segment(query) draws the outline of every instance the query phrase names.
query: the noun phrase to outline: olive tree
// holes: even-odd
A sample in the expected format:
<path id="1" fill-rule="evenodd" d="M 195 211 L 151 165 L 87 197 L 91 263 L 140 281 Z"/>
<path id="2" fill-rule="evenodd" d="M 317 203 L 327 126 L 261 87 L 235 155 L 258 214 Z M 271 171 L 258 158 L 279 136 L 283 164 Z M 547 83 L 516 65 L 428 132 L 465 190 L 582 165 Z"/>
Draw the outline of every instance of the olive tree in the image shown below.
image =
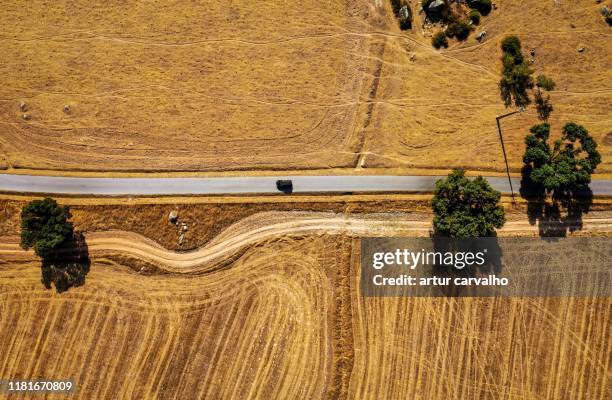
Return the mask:
<path id="1" fill-rule="evenodd" d="M 490 186 L 487 180 L 480 176 L 469 180 L 462 169 L 458 169 L 450 173 L 446 179 L 437 180 L 432 205 L 434 216 L 433 222 L 435 235 L 457 238 L 484 237 L 495 236 L 495 230 L 502 227 L 505 222 L 504 210 L 500 204 L 501 194 Z"/>

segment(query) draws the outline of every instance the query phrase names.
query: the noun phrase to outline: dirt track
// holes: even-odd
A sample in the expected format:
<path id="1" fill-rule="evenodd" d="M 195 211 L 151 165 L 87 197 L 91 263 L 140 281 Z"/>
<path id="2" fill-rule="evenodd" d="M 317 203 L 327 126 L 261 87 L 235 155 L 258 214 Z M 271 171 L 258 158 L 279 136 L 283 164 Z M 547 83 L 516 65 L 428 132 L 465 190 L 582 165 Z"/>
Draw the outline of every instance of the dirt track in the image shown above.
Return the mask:
<path id="1" fill-rule="evenodd" d="M 306 212 L 262 212 L 246 218 L 228 227 L 203 247 L 191 252 L 176 252 L 167 250 L 156 243 L 135 233 L 116 231 L 90 233 L 86 235 L 89 253 L 118 253 L 158 265 L 164 271 L 176 273 L 198 273 L 205 272 L 219 261 L 232 256 L 241 250 L 272 239 L 286 237 L 299 237 L 311 235 L 347 235 L 353 237 L 384 236 L 423 236 L 429 234 L 430 222 L 409 219 L 407 215 L 400 214 L 390 215 L 376 214 L 361 216 L 354 216 L 345 214 Z M 537 227 L 529 225 L 528 221 L 509 221 L 499 233 L 501 236 L 532 235 L 537 232 Z M 612 218 L 592 218 L 583 220 L 584 226 L 581 231 L 591 233 L 612 231 Z M 0 254 L 22 253 L 16 242 L 5 238 L 0 245 Z"/>

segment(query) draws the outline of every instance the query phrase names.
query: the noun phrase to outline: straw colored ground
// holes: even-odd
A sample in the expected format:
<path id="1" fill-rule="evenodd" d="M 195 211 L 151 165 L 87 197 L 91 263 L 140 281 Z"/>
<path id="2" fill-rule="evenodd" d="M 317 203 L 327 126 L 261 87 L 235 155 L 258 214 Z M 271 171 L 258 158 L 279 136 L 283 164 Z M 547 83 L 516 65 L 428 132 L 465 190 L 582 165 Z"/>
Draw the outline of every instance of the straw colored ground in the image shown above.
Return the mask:
<path id="1" fill-rule="evenodd" d="M 0 42 L 3 58 L 0 68 L 0 168 L 105 171 L 193 171 L 345 169 L 355 173 L 355 167 L 382 168 L 400 173 L 456 167 L 487 171 L 504 170 L 494 117 L 505 111 L 498 96 L 500 39 L 511 32 L 520 36 L 526 50 L 536 47 L 535 69 L 556 79 L 558 86 L 552 97 L 555 108 L 552 121 L 557 128 L 568 119 L 585 124 L 601 145 L 603 160 L 599 173 L 612 173 L 609 158 L 612 61 L 608 48 L 610 30 L 601 17 L 597 2 L 540 2 L 531 7 L 518 0 L 504 0 L 481 24 L 488 36 L 481 45 L 472 38 L 440 52 L 430 47 L 430 32 L 422 30 L 415 0 L 415 27 L 412 32 L 400 33 L 386 0 L 345 2 L 335 1 L 260 1 L 245 3 L 229 2 L 124 2 L 95 6 L 86 1 L 2 5 Z M 531 108 L 526 114 L 505 119 L 503 125 L 512 169 L 518 172 L 526 129 L 537 121 Z M 24 120 L 18 104 L 26 101 L 30 120 Z M 578 54 L 577 47 L 586 45 L 586 51 Z"/>
<path id="2" fill-rule="evenodd" d="M 307 206 L 296 204 L 288 211 L 257 211 L 233 221 L 234 209 L 216 220 L 221 226 L 196 251 L 176 253 L 136 233 L 114 230 L 85 233 L 92 265 L 84 286 L 59 294 L 41 287 L 39 262 L 32 253 L 19 250 L 15 228 L 9 223 L 2 226 L 0 253 L 0 374 L 4 378 L 46 377 L 76 380 L 76 398 L 293 398 L 361 399 L 366 398 L 605 399 L 610 386 L 610 319 L 612 303 L 611 299 L 527 299 L 367 299 L 359 296 L 359 237 L 377 236 L 428 235 L 430 216 L 407 208 L 395 213 L 352 212 L 327 210 L 299 210 Z M 584 222 L 588 234 L 611 234 L 612 224 L 609 213 L 593 211 Z M 524 219 L 512 218 L 502 235 L 532 234 L 536 231 Z M 104 211 L 115 230 L 134 225 L 109 209 Z M 87 206 L 81 206 L 75 218 L 80 231 L 94 221 L 82 217 Z M 181 213 L 211 212 L 212 206 L 195 205 Z M 168 209 L 152 207 L 163 217 L 151 224 L 161 229 Z M 15 207 L 3 207 L 3 214 L 12 222 Z"/>

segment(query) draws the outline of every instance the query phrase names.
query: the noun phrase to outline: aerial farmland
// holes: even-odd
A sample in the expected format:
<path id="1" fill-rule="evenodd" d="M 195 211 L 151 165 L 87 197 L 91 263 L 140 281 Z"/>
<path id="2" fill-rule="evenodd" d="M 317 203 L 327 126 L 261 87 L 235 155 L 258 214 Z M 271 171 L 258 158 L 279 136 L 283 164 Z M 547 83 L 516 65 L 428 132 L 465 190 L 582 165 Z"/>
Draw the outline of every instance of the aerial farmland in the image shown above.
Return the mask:
<path id="1" fill-rule="evenodd" d="M 39 2 L 0 4 L 0 306 L 0 397 L 20 398 L 143 399 L 608 399 L 611 388 L 611 302 L 609 247 L 590 253 L 587 245 L 564 262 L 582 272 L 576 288 L 597 287 L 597 292 L 570 295 L 422 296 L 366 296 L 363 292 L 363 244 L 371 238 L 433 239 L 490 237 L 535 243 L 596 238 L 602 242 L 612 236 L 612 113 L 612 56 L 609 49 L 611 5 L 597 1 L 429 0 L 197 2 L 182 1 Z M 43 381 L 70 383 L 64 394 L 62 387 L 34 389 L 35 382 Z M 551 257 L 533 250 L 523 255 L 545 265 Z"/>

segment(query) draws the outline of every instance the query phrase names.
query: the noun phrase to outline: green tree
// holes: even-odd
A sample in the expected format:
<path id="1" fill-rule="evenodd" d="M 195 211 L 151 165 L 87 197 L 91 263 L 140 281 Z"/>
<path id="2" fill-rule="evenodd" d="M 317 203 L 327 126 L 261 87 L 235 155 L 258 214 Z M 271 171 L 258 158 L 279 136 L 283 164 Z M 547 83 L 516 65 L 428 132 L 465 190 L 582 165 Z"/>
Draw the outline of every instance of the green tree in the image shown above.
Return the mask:
<path id="1" fill-rule="evenodd" d="M 434 214 L 433 222 L 435 235 L 458 238 L 481 237 L 495 236 L 495 229 L 503 226 L 505 222 L 504 210 L 499 203 L 501 194 L 490 186 L 486 179 L 479 177 L 469 180 L 462 169 L 456 169 L 448 177 L 437 181 L 432 206 Z"/>
<path id="2" fill-rule="evenodd" d="M 561 138 L 555 141 L 552 148 L 548 142 L 550 134 L 550 126 L 547 122 L 533 126 L 525 139 L 526 148 L 523 158 L 524 166 L 523 175 L 528 179 L 527 183 L 536 188 L 540 188 L 556 196 L 567 194 L 586 189 L 591 180 L 591 175 L 601 161 L 601 157 L 597 149 L 597 144 L 584 127 L 570 121 L 563 128 Z"/>
<path id="3" fill-rule="evenodd" d="M 523 57 L 521 51 L 521 44 L 520 40 L 517 36 L 511 35 L 505 37 L 502 41 L 501 46 L 503 53 L 507 54 L 515 58 L 516 58 L 516 63 L 519 64 L 523 62 Z"/>
<path id="4" fill-rule="evenodd" d="M 471 10 L 469 14 L 469 18 L 474 25 L 479 25 L 481 17 L 481 15 L 477 10 L 473 9 L 474 10 Z"/>
<path id="5" fill-rule="evenodd" d="M 437 32 L 432 38 L 432 44 L 436 49 L 440 49 L 442 47 L 447 48 L 449 44 L 448 45 L 448 41 L 444 32 Z"/>
<path id="6" fill-rule="evenodd" d="M 485 16 L 489 14 L 492 8 L 492 4 L 491 0 L 469 0 L 468 5 L 472 8 L 479 11 L 482 15 L 486 15 Z"/>
<path id="7" fill-rule="evenodd" d="M 502 73 L 502 77 L 499 84 L 500 91 L 500 95 L 506 107 L 510 106 L 513 102 L 518 107 L 523 107 L 527 105 L 531 102 L 527 90 L 534 88 L 534 82 L 532 76 L 534 71 L 525 64 L 523 56 L 521 52 L 521 44 L 519 39 L 515 36 L 507 36 L 502 42 L 501 47 L 503 51 L 502 62 L 503 66 Z"/>
<path id="8" fill-rule="evenodd" d="M 43 200 L 34 200 L 24 206 L 21 213 L 21 247 L 25 249 L 34 248 L 35 253 L 43 259 L 48 258 L 53 252 L 59 248 L 73 237 L 73 225 L 69 220 L 71 215 L 68 207 L 62 207 L 58 205 L 56 201 L 50 198 L 46 198 Z"/>
<path id="9" fill-rule="evenodd" d="M 449 24 L 445 32 L 447 37 L 454 37 L 461 41 L 466 40 L 469 35 L 471 31 L 471 28 L 469 24 L 463 21 L 457 21 Z"/>
<path id="10" fill-rule="evenodd" d="M 536 85 L 537 87 L 542 89 L 548 91 L 554 90 L 556 84 L 552 78 L 550 78 L 543 74 L 539 74 L 536 80 Z"/>
<path id="11" fill-rule="evenodd" d="M 548 121 L 549 117 L 553 110 L 553 106 L 550 100 L 550 96 L 548 94 L 545 98 L 541 91 L 537 90 L 534 97 L 535 99 L 536 109 L 538 114 L 538 118 L 543 121 Z"/>

